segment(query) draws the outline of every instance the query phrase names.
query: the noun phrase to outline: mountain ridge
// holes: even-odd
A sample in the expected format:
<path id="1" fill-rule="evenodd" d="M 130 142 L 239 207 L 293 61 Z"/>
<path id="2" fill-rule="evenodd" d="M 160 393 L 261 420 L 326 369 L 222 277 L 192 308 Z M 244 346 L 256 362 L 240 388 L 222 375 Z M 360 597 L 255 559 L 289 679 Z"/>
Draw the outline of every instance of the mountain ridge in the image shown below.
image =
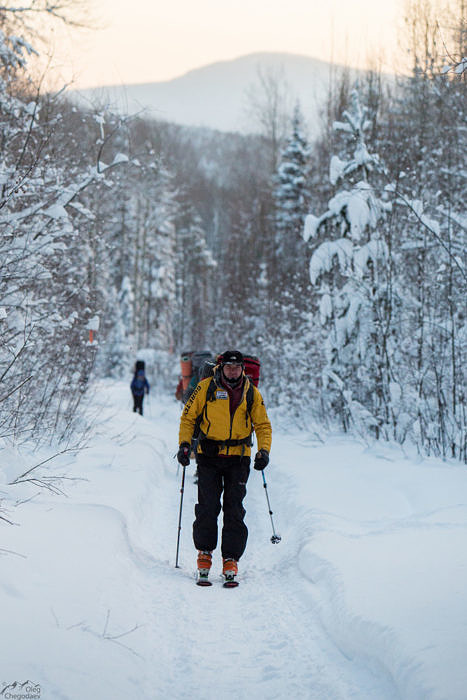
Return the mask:
<path id="1" fill-rule="evenodd" d="M 258 130 L 247 114 L 247 90 L 258 83 L 260 72 L 267 75 L 276 76 L 278 80 L 287 82 L 290 103 L 299 102 L 311 132 L 315 131 L 320 108 L 327 96 L 332 74 L 343 68 L 319 59 L 299 54 L 272 52 L 255 52 L 234 59 L 218 61 L 191 70 L 175 78 L 164 81 L 102 86 L 71 92 L 72 99 L 110 106 L 120 112 L 128 114 L 142 113 L 153 118 L 189 126 L 206 127 L 228 132 L 253 133 Z"/>
<path id="2" fill-rule="evenodd" d="M 206 70 L 213 69 L 217 67 L 224 66 L 231 64 L 238 64 L 255 59 L 268 61 L 269 58 L 275 61 L 279 58 L 286 57 L 299 60 L 303 59 L 304 62 L 308 63 L 312 62 L 318 65 L 335 68 L 344 68 L 344 66 L 330 63 L 324 60 L 302 54 L 297 54 L 290 52 L 278 52 L 267 51 L 263 52 L 253 52 L 230 59 L 223 59 L 206 64 L 190 69 L 185 72 L 165 80 L 155 81 L 148 81 L 133 83 L 125 83 L 125 85 L 154 85 L 152 84 L 162 85 L 175 82 L 193 75 L 201 73 Z M 101 85 L 99 88 L 116 87 L 116 85 Z M 86 90 L 95 88 L 84 88 Z"/>

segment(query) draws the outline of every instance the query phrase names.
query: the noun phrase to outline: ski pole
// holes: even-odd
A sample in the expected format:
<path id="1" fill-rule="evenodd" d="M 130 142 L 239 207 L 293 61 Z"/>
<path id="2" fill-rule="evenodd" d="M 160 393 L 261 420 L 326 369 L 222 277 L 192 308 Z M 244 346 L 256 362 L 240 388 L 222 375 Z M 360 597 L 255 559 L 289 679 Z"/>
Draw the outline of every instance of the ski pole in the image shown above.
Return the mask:
<path id="1" fill-rule="evenodd" d="M 183 501 L 184 488 L 185 478 L 186 467 L 183 465 L 182 480 L 180 491 L 181 495 L 180 502 L 179 521 L 178 526 L 178 536 L 177 540 L 176 559 L 175 568 L 180 568 L 178 565 L 179 549 L 181 526 L 182 511 Z"/>
<path id="2" fill-rule="evenodd" d="M 269 497 L 268 495 L 267 484 L 265 479 L 264 470 L 262 470 L 263 483 L 266 495 L 267 503 L 270 516 L 271 520 L 273 534 L 271 538 L 271 543 L 279 543 L 281 540 L 281 536 L 275 532 L 274 524 L 272 516 L 274 515 L 271 509 Z"/>

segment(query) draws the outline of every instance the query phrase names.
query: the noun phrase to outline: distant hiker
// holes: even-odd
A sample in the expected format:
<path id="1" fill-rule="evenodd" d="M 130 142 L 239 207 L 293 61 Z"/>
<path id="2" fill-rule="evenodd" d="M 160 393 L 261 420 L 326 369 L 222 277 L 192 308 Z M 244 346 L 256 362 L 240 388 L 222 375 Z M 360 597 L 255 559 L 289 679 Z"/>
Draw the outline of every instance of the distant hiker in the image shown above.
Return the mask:
<path id="1" fill-rule="evenodd" d="M 135 367 L 135 371 L 133 379 L 130 386 L 133 398 L 133 412 L 138 412 L 143 416 L 143 402 L 145 394 L 149 394 L 150 386 L 145 375 L 145 367 L 143 361 L 137 361 Z"/>
<path id="2" fill-rule="evenodd" d="M 226 351 L 214 371 L 214 375 L 201 381 L 186 404 L 181 417 L 177 458 L 182 466 L 189 466 L 192 436 L 199 430 L 199 439 L 196 457 L 198 472 L 198 502 L 195 507 L 195 521 L 193 525 L 193 540 L 198 553 L 197 564 L 200 584 L 209 585 L 208 576 L 212 559 L 212 551 L 217 547 L 218 533 L 217 519 L 221 510 L 221 496 L 223 491 L 223 523 L 221 543 L 221 552 L 223 559 L 223 574 L 227 584 L 235 585 L 239 559 L 245 550 L 248 532 L 244 520 L 245 512 L 242 502 L 246 494 L 246 485 L 250 470 L 251 436 L 254 429 L 257 437 L 258 449 L 254 462 L 254 469 L 263 470 L 269 463 L 272 429 L 261 394 L 244 373 L 244 357 L 240 351 Z"/>

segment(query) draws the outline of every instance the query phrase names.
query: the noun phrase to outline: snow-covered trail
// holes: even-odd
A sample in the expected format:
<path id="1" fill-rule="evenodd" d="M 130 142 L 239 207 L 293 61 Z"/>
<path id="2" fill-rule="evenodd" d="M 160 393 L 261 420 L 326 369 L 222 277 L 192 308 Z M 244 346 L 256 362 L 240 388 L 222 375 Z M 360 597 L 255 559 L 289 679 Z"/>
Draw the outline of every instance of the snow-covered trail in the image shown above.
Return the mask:
<path id="1" fill-rule="evenodd" d="M 68 498 L 40 496 L 18 508 L 15 517 L 22 525 L 9 529 L 0 546 L 17 554 L 1 557 L 0 600 L 8 632 L 0 643 L 0 681 L 7 683 L 29 679 L 41 684 L 42 698 L 157 699 L 301 698 L 323 700 L 463 699 L 466 608 L 438 604 L 446 589 L 437 590 L 428 561 L 430 549 L 439 537 L 447 579 L 457 576 L 453 591 L 462 601 L 466 583 L 467 479 L 458 466 L 446 467 L 438 481 L 437 464 L 431 467 L 437 488 L 423 494 L 418 472 L 406 475 L 388 447 L 369 454 L 351 439 L 326 445 L 275 431 L 271 463 L 266 473 L 276 527 L 284 539 L 275 546 L 269 541 L 272 532 L 261 475 L 252 469 L 245 504 L 250 535 L 246 552 L 240 563 L 240 586 L 232 591 L 221 588 L 219 550 L 214 555 L 212 588 L 199 588 L 194 584 L 195 552 L 190 535 L 196 494 L 191 467 L 187 471 L 183 511 L 179 569 L 174 569 L 180 495 L 181 472 L 175 460 L 180 406 L 166 397 L 150 397 L 143 418 L 129 412 L 127 385 L 103 382 L 95 401 L 97 420 L 91 446 L 75 458 L 59 458 L 47 474 L 64 473 L 83 480 L 65 486 Z M 405 540 L 415 538 L 409 555 L 416 560 L 416 575 L 406 566 L 398 578 L 397 564 Z M 415 576 L 421 575 L 437 622 L 433 632 L 427 625 L 425 599 L 413 582 Z M 447 633 L 452 639 L 443 647 L 437 640 Z M 449 677 L 449 693 L 438 692 Z M 447 678 L 440 677 L 439 654 Z"/>
<path id="2" fill-rule="evenodd" d="M 153 482 L 141 484 L 145 499 L 139 503 L 139 519 L 130 526 L 121 522 L 131 559 L 137 567 L 139 575 L 133 579 L 133 597 L 144 621 L 145 655 L 158 660 L 149 664 L 147 682 L 154 697 L 237 698 L 265 697 L 272 698 L 356 698 L 374 700 L 376 694 L 381 700 L 398 697 L 384 673 L 374 675 L 367 665 L 355 664 L 332 643 L 322 628 L 304 589 L 304 582 L 297 569 L 296 555 L 300 545 L 300 524 L 291 527 L 283 543 L 271 545 L 271 527 L 261 476 L 252 469 L 245 503 L 250 534 L 247 550 L 240 564 L 241 587 L 232 591 L 222 589 L 220 576 L 221 560 L 219 550 L 215 552 L 211 589 L 201 589 L 194 585 L 195 560 L 196 556 L 191 536 L 196 490 L 193 480 L 194 463 L 187 469 L 182 516 L 180 551 L 180 569 L 174 569 L 180 495 L 181 471 L 173 457 L 178 441 L 179 405 L 172 403 L 154 404 L 146 411 L 148 438 L 153 428 L 157 436 L 151 444 L 164 467 L 162 480 L 155 469 Z M 294 514 L 294 503 L 289 501 L 287 465 L 283 465 L 282 478 L 274 488 L 275 462 L 271 464 L 269 491 L 276 517 L 281 513 Z"/>

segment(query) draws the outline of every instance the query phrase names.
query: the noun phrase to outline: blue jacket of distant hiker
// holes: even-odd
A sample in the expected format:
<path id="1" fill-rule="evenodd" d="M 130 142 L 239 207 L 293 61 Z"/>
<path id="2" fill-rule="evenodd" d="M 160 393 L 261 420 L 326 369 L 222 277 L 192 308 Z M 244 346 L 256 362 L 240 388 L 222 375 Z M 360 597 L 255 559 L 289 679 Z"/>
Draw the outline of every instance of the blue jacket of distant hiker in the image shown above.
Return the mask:
<path id="1" fill-rule="evenodd" d="M 149 393 L 150 386 L 146 378 L 143 370 L 138 370 L 135 374 L 130 386 L 132 394 L 139 397 L 144 395 L 144 393 Z"/>

